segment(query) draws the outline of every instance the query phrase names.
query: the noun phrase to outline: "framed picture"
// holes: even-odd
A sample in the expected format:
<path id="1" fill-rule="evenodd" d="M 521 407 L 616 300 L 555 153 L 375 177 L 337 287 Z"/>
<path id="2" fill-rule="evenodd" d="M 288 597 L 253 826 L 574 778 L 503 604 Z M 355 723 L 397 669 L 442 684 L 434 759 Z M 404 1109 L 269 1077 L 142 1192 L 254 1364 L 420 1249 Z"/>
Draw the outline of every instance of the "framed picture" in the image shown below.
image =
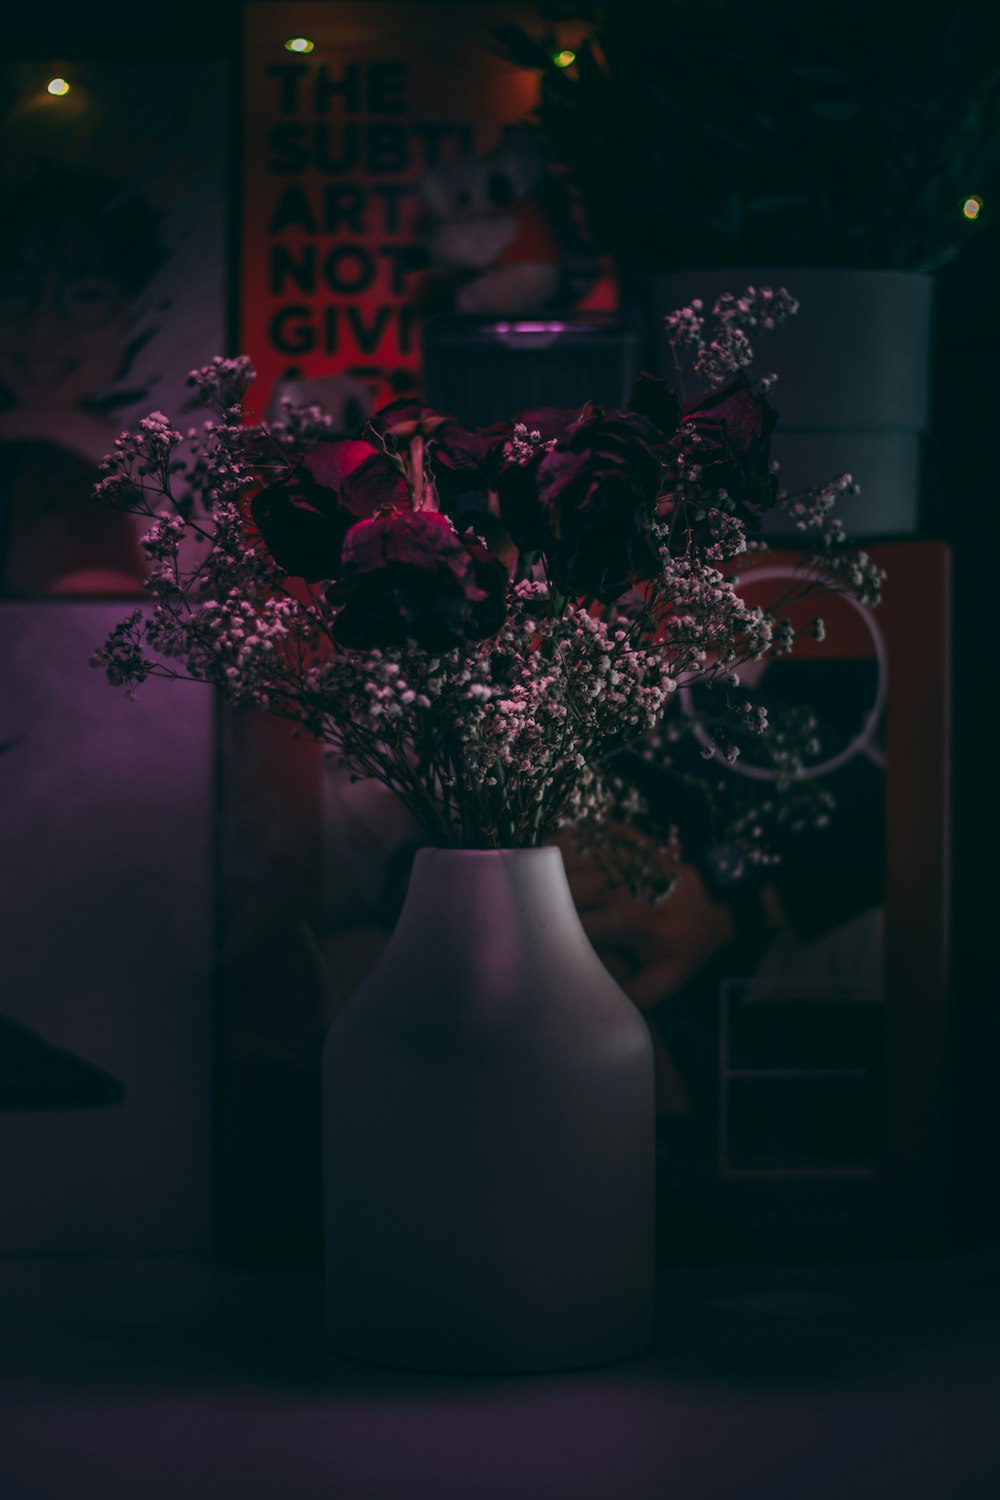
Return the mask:
<path id="1" fill-rule="evenodd" d="M 215 777 L 213 693 L 197 684 L 148 681 L 134 703 L 102 682 L 88 659 L 123 614 L 122 602 L 64 601 L 0 602 L 0 819 L 5 833 L 0 885 L 3 939 L 0 1005 L 0 1251 L 7 1253 L 206 1253 L 212 1244 L 214 964 L 213 813 Z"/>
<path id="2" fill-rule="evenodd" d="M 660 1058 L 659 1161 L 664 1255 L 878 1252 L 905 1246 L 933 1249 L 943 1238 L 949 755 L 949 555 L 943 544 L 914 542 L 877 547 L 872 554 L 887 573 L 883 603 L 874 613 L 838 595 L 814 596 L 807 609 L 825 620 L 826 637 L 746 678 L 750 694 L 774 716 L 784 704 L 809 704 L 816 720 L 814 752 L 806 774 L 829 799 L 830 815 L 779 840 L 781 863 L 741 885 L 708 890 L 705 900 L 731 913 L 730 938 L 689 974 L 687 982 L 647 1010 Z M 792 554 L 769 554 L 741 568 L 741 591 L 751 604 L 773 599 L 797 562 Z M 719 761 L 720 776 L 740 780 L 766 810 L 771 769 L 744 757 L 733 768 Z"/>
<path id="3" fill-rule="evenodd" d="M 388 3 L 376 5 L 252 3 L 245 8 L 238 343 L 259 371 L 250 399 L 256 415 L 275 417 L 281 395 L 324 406 L 338 430 L 355 432 L 374 405 L 418 387 L 420 288 L 428 258 L 419 227 L 421 177 L 436 164 L 494 144 L 504 123 L 521 119 L 533 107 L 536 77 L 501 60 L 489 47 L 490 29 L 511 7 Z M 386 937 L 413 832 L 390 796 L 351 785 L 325 766 L 321 748 L 278 721 L 248 714 L 225 717 L 222 738 L 221 856 L 223 952 L 219 1041 L 219 1234 L 225 1253 L 255 1263 L 309 1263 L 320 1256 L 319 1063 L 325 1029 L 334 1009 L 361 978 Z M 285 48 L 296 36 L 313 45 L 305 52 Z"/>
<path id="4" fill-rule="evenodd" d="M 873 555 L 887 573 L 883 604 L 873 613 L 840 596 L 818 595 L 807 607 L 826 621 L 826 634 L 791 659 L 770 663 L 749 690 L 774 715 L 784 704 L 808 703 L 818 725 L 809 778 L 833 804 L 827 824 L 791 833 L 777 865 L 747 887 L 710 893 L 694 908 L 688 890 L 658 910 L 676 914 L 680 953 L 706 904 L 731 913 L 727 939 L 687 970 L 685 984 L 643 1002 L 658 1058 L 658 1150 L 662 1255 L 681 1256 L 875 1253 L 939 1245 L 943 1232 L 948 841 L 949 554 L 940 544 L 913 542 L 879 547 Z M 280 724 L 248 719 L 232 725 L 239 762 L 228 784 L 229 893 L 244 916 L 226 945 L 232 986 L 226 1022 L 228 1089 L 223 1137 L 231 1143 L 227 1218 L 261 1254 L 304 1261 L 318 1257 L 318 1069 L 324 1024 L 371 967 L 392 929 L 419 834 L 391 797 L 368 782 L 355 786 L 323 766 L 321 751 Z M 773 600 L 797 562 L 791 553 L 772 553 L 744 566 L 740 589 L 751 602 Z M 624 933 L 600 952 L 628 984 L 629 944 Z M 768 782 L 750 760 L 741 766 L 739 785 L 767 801 Z M 719 776 L 737 778 L 721 761 Z"/>
<path id="5" fill-rule="evenodd" d="M 431 205 L 423 189 L 430 175 L 461 159 L 468 163 L 469 180 L 438 207 L 449 218 L 453 260 L 482 268 L 493 258 L 488 231 L 504 233 L 486 193 L 486 169 L 477 172 L 471 157 L 496 149 L 504 128 L 527 120 L 537 100 L 538 75 L 505 61 L 491 42 L 491 28 L 518 15 L 518 6 L 495 4 L 468 6 L 388 0 L 375 6 L 336 0 L 325 4 L 250 3 L 245 10 L 240 346 L 258 368 L 261 414 L 278 393 L 320 402 L 352 434 L 373 406 L 418 389 L 421 327 L 431 260 Z M 524 188 L 509 175 L 503 192 L 519 198 Z M 469 245 L 478 228 L 488 240 Z"/>
<path id="6" fill-rule="evenodd" d="M 225 327 L 226 69 L 210 62 L 71 62 L 6 63 L 0 69 L 0 105 L 4 143 L 0 165 L 5 208 L 0 224 L 0 597 L 24 599 L 140 596 L 144 565 L 138 542 L 143 525 L 91 498 L 101 461 L 122 431 L 159 406 L 183 425 L 202 418 L 186 384 L 188 371 L 221 351 Z"/>
<path id="7" fill-rule="evenodd" d="M 101 459 L 123 430 L 160 405 L 182 424 L 196 420 L 185 377 L 224 345 L 227 69 L 214 63 L 66 60 L 5 63 L 0 68 L 4 210 L 0 223 L 0 792 L 5 848 L 2 897 L 4 956 L 0 993 L 0 1248 L 8 1252 L 206 1252 L 212 1241 L 215 736 L 212 693 L 195 685 L 147 683 L 135 704 L 102 683 L 88 659 L 142 592 L 141 521 L 98 505 L 92 494 Z"/>

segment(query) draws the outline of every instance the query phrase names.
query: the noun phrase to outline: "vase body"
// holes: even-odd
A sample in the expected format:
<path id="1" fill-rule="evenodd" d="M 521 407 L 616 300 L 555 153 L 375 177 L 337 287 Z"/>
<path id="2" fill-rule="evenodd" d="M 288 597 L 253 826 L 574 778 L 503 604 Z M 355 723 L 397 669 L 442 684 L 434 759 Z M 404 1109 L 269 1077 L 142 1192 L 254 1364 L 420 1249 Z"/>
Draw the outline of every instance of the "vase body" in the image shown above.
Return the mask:
<path id="1" fill-rule="evenodd" d="M 508 1372 L 569 1368 L 625 1357 L 646 1347 L 652 1330 L 655 1166 L 652 1051 L 645 1022 L 599 961 L 579 924 L 558 849 L 495 852 L 423 850 L 417 856 L 401 920 L 379 964 L 331 1027 L 323 1059 L 327 1324 L 330 1342 L 339 1353 L 377 1363 L 416 1369 Z"/>
<path id="2" fill-rule="evenodd" d="M 843 497 L 837 508 L 852 538 L 909 536 L 918 529 L 922 438 L 929 414 L 933 279 L 926 274 L 879 270 L 779 266 L 705 270 L 663 274 L 654 278 L 652 316 L 656 332 L 658 373 L 669 379 L 674 368 L 662 326 L 666 313 L 700 296 L 708 312 L 721 291 L 739 293 L 749 285 L 784 286 L 800 301 L 800 311 L 780 330 L 750 335 L 758 372 L 776 371 L 780 377 L 769 398 L 780 414 L 773 444 L 781 489 L 795 490 L 827 481 L 846 471 L 860 484 L 860 494 Z M 786 517 L 774 512 L 765 518 L 765 531 L 779 535 L 789 530 Z"/>

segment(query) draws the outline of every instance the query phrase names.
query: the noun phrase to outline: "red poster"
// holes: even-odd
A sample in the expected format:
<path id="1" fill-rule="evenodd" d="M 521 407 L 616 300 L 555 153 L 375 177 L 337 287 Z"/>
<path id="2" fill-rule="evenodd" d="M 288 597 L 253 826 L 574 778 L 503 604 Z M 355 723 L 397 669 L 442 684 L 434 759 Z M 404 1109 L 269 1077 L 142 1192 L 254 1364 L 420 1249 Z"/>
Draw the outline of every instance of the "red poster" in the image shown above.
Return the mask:
<path id="1" fill-rule="evenodd" d="M 258 412 L 264 411 L 276 381 L 349 377 L 342 385 L 366 406 L 415 388 L 419 367 L 419 289 L 428 255 L 422 240 L 420 182 L 438 164 L 495 146 L 502 124 L 523 121 L 536 103 L 537 75 L 510 65 L 491 48 L 491 28 L 516 14 L 517 7 L 436 3 L 336 3 L 319 4 L 251 4 L 246 9 L 240 345 L 259 369 Z M 287 50 L 286 43 L 297 38 L 312 50 Z"/>

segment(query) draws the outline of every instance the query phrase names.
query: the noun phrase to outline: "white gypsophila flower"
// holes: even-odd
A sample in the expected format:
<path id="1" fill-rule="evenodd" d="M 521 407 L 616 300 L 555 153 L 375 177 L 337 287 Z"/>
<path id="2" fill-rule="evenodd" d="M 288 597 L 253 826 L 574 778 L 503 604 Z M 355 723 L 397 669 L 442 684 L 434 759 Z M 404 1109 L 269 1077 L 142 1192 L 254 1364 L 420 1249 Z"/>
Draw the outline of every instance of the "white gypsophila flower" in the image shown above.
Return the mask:
<path id="1" fill-rule="evenodd" d="M 371 617 L 378 644 L 343 644 L 342 629 L 350 593 L 335 577 L 315 583 L 287 576 L 257 528 L 250 500 L 265 487 L 277 493 L 314 445 L 332 440 L 330 418 L 319 409 L 283 403 L 275 424 L 246 423 L 242 400 L 255 375 L 248 360 L 219 358 L 189 377 L 208 413 L 188 429 L 184 461 L 177 458 L 180 435 L 160 412 L 117 440 L 97 484 L 100 499 L 145 517 L 148 608 L 123 620 L 92 660 L 131 695 L 150 675 L 190 677 L 214 685 L 227 703 L 267 710 L 324 739 L 328 752 L 357 777 L 376 777 L 400 796 L 436 841 L 478 847 L 531 847 L 562 826 L 585 826 L 609 856 L 616 839 L 605 824 L 639 815 L 643 799 L 616 774 L 617 757 L 630 748 L 665 765 L 689 727 L 674 709 L 679 685 L 706 687 L 718 701 L 706 759 L 735 762 L 746 734 L 771 739 L 766 712 L 739 690 L 742 664 L 794 649 L 798 636 L 789 619 L 743 601 L 731 563 L 766 546 L 747 530 L 754 516 L 740 492 L 738 468 L 713 482 L 717 462 L 696 430 L 673 463 L 657 453 L 663 483 L 648 516 L 644 571 L 611 602 L 568 598 L 553 586 L 547 555 L 502 553 L 509 585 L 487 627 L 477 614 L 497 576 L 482 535 L 496 535 L 496 495 L 483 511 L 450 515 L 438 492 L 435 435 L 442 422 L 416 422 L 410 448 L 401 417 L 392 452 L 393 497 L 385 505 L 352 499 L 342 530 L 416 516 L 431 491 L 451 525 L 436 534 L 437 562 L 428 536 L 398 564 L 386 553 L 362 554 L 376 570 Z M 700 300 L 670 316 L 666 328 L 676 358 L 686 355 L 711 389 L 743 373 L 752 357 L 746 330 L 767 331 L 793 316 L 797 305 L 784 289 L 748 288 L 739 297 L 720 297 L 712 310 L 712 338 Z M 803 587 L 838 587 L 869 603 L 877 600 L 882 573 L 866 554 L 847 550 L 835 503 L 855 486 L 850 475 L 780 500 L 810 547 Z M 808 812 L 798 783 L 816 734 L 784 726 L 773 737 L 772 760 L 795 820 L 830 816 L 829 807 Z M 576 450 L 516 421 L 498 442 L 503 464 L 529 468 L 541 452 L 559 451 L 546 482 L 574 472 Z M 613 434 L 607 484 L 652 440 L 627 412 Z M 622 875 L 631 890 L 647 879 L 661 892 L 669 886 L 674 833 L 663 830 L 659 871 Z M 739 860 L 753 862 L 777 810 L 738 828 Z M 333 483 L 302 505 L 317 525 L 341 503 Z M 541 531 L 561 543 L 564 516 L 557 506 Z M 413 509 L 399 496 L 400 474 Z M 819 620 L 808 631 L 822 639 Z"/>

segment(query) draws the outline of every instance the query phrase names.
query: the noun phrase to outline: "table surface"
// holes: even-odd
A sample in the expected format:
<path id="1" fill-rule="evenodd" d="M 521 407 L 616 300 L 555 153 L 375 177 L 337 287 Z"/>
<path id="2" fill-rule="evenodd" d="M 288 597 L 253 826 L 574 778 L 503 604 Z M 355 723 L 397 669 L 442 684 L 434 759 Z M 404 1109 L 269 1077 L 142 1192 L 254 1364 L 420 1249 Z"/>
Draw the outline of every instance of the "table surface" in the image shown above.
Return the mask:
<path id="1" fill-rule="evenodd" d="M 458 1378 L 379 1372 L 326 1356 L 319 1331 L 319 1283 L 311 1274 L 235 1273 L 189 1260 L 0 1259 L 0 1495 L 3 1500 L 363 1500 L 783 1500 L 996 1500 L 1000 1493 L 1000 1252 L 986 1251 L 935 1262 L 825 1266 L 661 1267 L 657 1339 L 648 1356 L 616 1367 L 542 1377 Z"/>

